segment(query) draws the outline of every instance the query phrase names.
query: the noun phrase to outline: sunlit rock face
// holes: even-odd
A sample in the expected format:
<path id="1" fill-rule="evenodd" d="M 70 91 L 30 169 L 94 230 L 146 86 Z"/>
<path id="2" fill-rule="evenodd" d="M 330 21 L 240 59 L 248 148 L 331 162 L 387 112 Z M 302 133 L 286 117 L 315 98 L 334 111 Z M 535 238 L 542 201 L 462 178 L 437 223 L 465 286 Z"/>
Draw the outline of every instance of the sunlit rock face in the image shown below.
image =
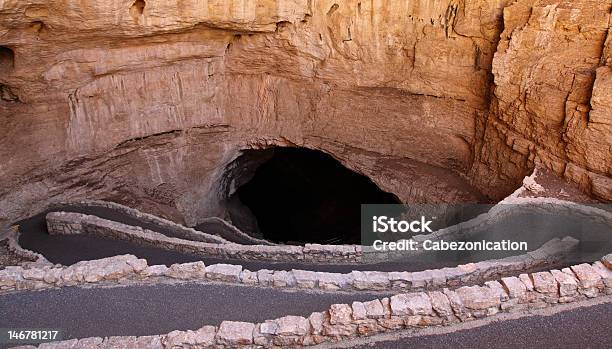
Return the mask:
<path id="1" fill-rule="evenodd" d="M 503 187 L 507 178 L 513 178 L 537 160 L 556 173 L 580 185 L 583 189 L 601 199 L 612 200 L 612 36 L 610 32 L 610 16 L 612 4 L 606 1 L 585 0 L 581 1 L 520 1 L 504 9 L 503 17 L 504 26 L 492 66 L 494 81 L 488 119 L 484 123 L 484 130 L 477 138 L 478 150 L 470 175 L 474 183 L 489 194 L 497 186 Z"/>
<path id="2" fill-rule="evenodd" d="M 507 0 L 321 1 L 298 0 L 220 1 L 204 0 L 164 1 L 128 0 L 69 3 L 32 0 L 0 0 L 0 221 L 6 223 L 40 209 L 51 202 L 89 198 L 111 199 L 193 225 L 208 215 L 224 216 L 228 172 L 243 150 L 276 147 L 304 147 L 323 151 L 405 202 L 456 202 L 496 200 L 516 188 L 536 162 L 579 184 L 587 193 L 612 201 L 612 153 L 610 3 L 594 0 L 564 1 Z"/>

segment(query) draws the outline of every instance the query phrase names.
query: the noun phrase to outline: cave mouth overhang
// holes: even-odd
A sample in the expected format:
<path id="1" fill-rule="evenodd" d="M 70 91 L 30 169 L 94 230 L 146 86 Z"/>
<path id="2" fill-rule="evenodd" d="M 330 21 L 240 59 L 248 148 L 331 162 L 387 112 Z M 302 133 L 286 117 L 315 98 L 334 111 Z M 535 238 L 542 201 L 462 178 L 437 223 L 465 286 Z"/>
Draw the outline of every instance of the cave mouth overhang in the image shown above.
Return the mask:
<path id="1" fill-rule="evenodd" d="M 293 244 L 313 243 L 332 244 L 360 244 L 361 204 L 397 204 L 401 203 L 398 197 L 379 188 L 370 178 L 347 168 L 339 161 L 322 151 L 296 147 L 273 147 L 273 148 L 243 150 L 239 156 L 226 167 L 222 185 L 222 194 L 226 209 L 227 216 L 236 227 L 254 236 L 280 243 Z"/>

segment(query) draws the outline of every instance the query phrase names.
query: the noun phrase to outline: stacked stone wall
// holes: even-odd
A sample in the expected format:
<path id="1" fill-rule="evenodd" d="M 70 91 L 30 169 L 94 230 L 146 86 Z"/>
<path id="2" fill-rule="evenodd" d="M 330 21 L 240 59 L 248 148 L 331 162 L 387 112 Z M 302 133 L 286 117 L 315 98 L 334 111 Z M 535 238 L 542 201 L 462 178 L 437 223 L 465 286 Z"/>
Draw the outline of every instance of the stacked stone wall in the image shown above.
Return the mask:
<path id="1" fill-rule="evenodd" d="M 97 348 L 116 347 L 178 348 L 192 347 L 207 348 L 270 348 L 282 346 L 306 346 L 357 338 L 406 329 L 421 329 L 433 326 L 445 326 L 506 313 L 553 307 L 560 304 L 612 295 L 612 254 L 595 263 L 575 265 L 571 267 L 504 278 L 475 286 L 464 286 L 453 290 L 448 288 L 435 291 L 404 293 L 365 302 L 354 302 L 350 304 L 332 304 L 328 310 L 313 313 L 306 317 L 291 315 L 258 323 L 224 321 L 218 326 L 206 326 L 194 331 L 174 331 L 164 335 L 140 337 L 117 337 L 76 339 L 42 345 L 38 348 Z M 142 261 L 124 268 L 133 270 L 142 269 Z"/>
<path id="2" fill-rule="evenodd" d="M 249 271 L 240 265 L 224 264 L 205 265 L 202 261 L 181 264 L 148 266 L 146 260 L 130 255 L 118 256 L 90 261 L 83 261 L 68 267 L 47 265 L 37 268 L 28 268 L 12 266 L 0 271 L 0 292 L 84 285 L 100 282 L 111 283 L 128 281 L 153 283 L 165 281 L 223 282 L 265 287 L 312 289 L 324 291 L 395 291 L 400 292 L 420 290 L 434 290 L 446 287 L 452 288 L 480 283 L 529 270 L 541 269 L 558 265 L 565 255 L 571 251 L 578 245 L 578 241 L 571 238 L 567 238 L 563 240 L 553 239 L 537 250 L 524 255 L 461 265 L 455 267 L 412 272 L 353 271 L 349 273 L 335 273 L 301 270 L 267 270 Z M 106 276 L 110 269 L 115 270 L 110 277 Z"/>

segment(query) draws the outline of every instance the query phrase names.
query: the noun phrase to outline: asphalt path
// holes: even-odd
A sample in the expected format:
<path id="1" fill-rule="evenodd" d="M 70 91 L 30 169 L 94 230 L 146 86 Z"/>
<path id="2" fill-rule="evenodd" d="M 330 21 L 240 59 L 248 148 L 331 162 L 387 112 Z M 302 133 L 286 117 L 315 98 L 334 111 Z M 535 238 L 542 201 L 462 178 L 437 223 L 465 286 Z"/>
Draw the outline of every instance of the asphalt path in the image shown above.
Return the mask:
<path id="1" fill-rule="evenodd" d="M 381 263 L 352 265 L 344 264 L 311 264 L 298 261 L 288 262 L 232 260 L 224 258 L 206 257 L 166 250 L 152 246 L 143 246 L 130 242 L 104 238 L 88 235 L 48 235 L 45 218 L 48 211 L 18 222 L 21 234 L 19 240 L 21 247 L 43 254 L 50 262 L 66 265 L 70 265 L 83 260 L 91 260 L 123 254 L 132 254 L 147 260 L 149 265 L 183 263 L 202 260 L 207 265 L 220 263 L 239 264 L 250 270 L 270 269 L 277 270 L 286 270 L 297 269 L 329 272 L 348 273 L 354 270 L 401 271 L 417 271 L 455 266 L 459 264 L 501 258 L 521 253 L 510 251 L 503 252 L 481 251 L 466 252 L 448 251 L 434 252 Z M 486 239 L 492 241 L 504 239 L 510 237 L 516 241 L 529 241 L 529 249 L 534 250 L 553 237 L 575 236 L 587 250 L 582 250 L 575 256 L 566 260 L 563 264 L 568 265 L 595 260 L 606 254 L 612 247 L 609 226 L 592 224 L 588 225 L 574 219 L 559 217 L 543 223 L 541 218 L 523 215 L 508 222 L 502 222 L 493 227 L 488 227 L 469 239 L 475 241 Z M 145 224 L 116 210 L 105 208 L 66 206 L 62 210 L 89 214 L 131 225 L 139 225 L 172 237 L 172 232 L 154 224 Z M 586 227 L 590 229 L 585 233 Z"/>
<path id="2" fill-rule="evenodd" d="M 20 232 L 19 243 L 22 247 L 42 254 L 50 261 L 57 264 L 70 265 L 85 260 L 92 260 L 124 254 L 131 254 L 147 260 L 149 265 L 163 264 L 168 266 L 175 263 L 186 263 L 196 261 L 202 261 L 207 265 L 223 263 L 234 264 L 240 264 L 245 268 L 253 271 L 262 269 L 281 270 L 301 269 L 327 272 L 348 273 L 354 270 L 403 271 L 417 271 L 456 265 L 460 263 L 447 253 L 443 259 L 438 255 L 434 254 L 409 258 L 399 261 L 393 261 L 371 264 L 312 264 L 300 262 L 284 262 L 230 259 L 200 256 L 193 254 L 171 251 L 151 246 L 144 246 L 132 242 L 87 235 L 48 235 L 45 217 L 49 210 L 18 222 Z M 133 218 L 113 209 L 70 206 L 64 206 L 61 210 L 95 215 L 107 219 L 130 225 L 136 225 L 171 236 L 171 232 L 153 224 L 142 224 Z M 465 261 L 480 260 L 476 255 Z"/>
<path id="3" fill-rule="evenodd" d="M 457 349 L 464 348 L 468 349 L 511 348 L 541 348 L 545 349 L 554 348 L 586 348 L 595 349 L 612 348 L 612 329 L 609 324 L 612 319 L 612 302 L 603 304 L 569 310 L 546 316 L 533 316 L 510 320 L 493 322 L 487 325 L 448 333 L 425 336 L 416 336 L 389 341 L 385 341 L 354 347 L 361 349 L 405 349 L 410 348 L 429 349 Z"/>
<path id="4" fill-rule="evenodd" d="M 63 329 L 66 339 L 96 336 L 137 336 L 168 333 L 173 330 L 196 329 L 204 325 L 217 325 L 224 320 L 259 322 L 287 315 L 308 316 L 311 312 L 325 310 L 333 303 L 349 303 L 355 300 L 364 301 L 382 296 L 372 294 L 314 293 L 261 288 L 208 284 L 180 284 L 176 285 L 132 286 L 105 288 L 67 288 L 34 292 L 0 295 L 0 328 L 41 327 Z M 609 326 L 612 319 L 612 302 L 598 305 L 573 309 L 546 316 L 530 316 L 517 319 L 493 322 L 486 325 L 442 334 L 409 337 L 356 346 L 361 349 L 450 348 L 609 348 L 612 341 L 612 331 Z"/>
<path id="5" fill-rule="evenodd" d="M 247 321 L 255 323 L 288 315 L 309 316 L 312 312 L 326 310 L 332 304 L 371 300 L 382 296 L 378 294 L 363 294 L 298 292 L 274 289 L 212 284 L 159 284 L 152 286 L 128 286 L 104 288 L 83 288 L 73 287 L 33 292 L 0 295 L 0 328 L 29 328 L 33 327 L 62 329 L 65 333 L 65 339 L 99 336 L 136 336 L 162 334 L 175 330 L 197 329 L 205 325 L 218 325 L 225 320 Z"/>

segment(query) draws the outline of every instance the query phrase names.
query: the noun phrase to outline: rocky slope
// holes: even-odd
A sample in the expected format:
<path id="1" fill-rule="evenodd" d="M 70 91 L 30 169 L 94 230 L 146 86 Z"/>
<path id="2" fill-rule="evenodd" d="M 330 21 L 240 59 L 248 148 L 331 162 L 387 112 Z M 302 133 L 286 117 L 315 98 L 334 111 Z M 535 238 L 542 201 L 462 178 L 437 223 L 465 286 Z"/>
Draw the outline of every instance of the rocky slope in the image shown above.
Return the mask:
<path id="1" fill-rule="evenodd" d="M 207 0 L 160 1 L 126 0 L 72 3 L 36 0 L 0 0 L 0 222 L 7 222 L 40 209 L 49 202 L 90 197 L 119 201 L 193 225 L 208 215 L 222 214 L 228 179 L 225 168 L 244 150 L 280 146 L 301 146 L 323 150 L 405 201 L 450 202 L 501 198 L 519 186 L 522 179 L 537 162 L 581 186 L 584 191 L 604 200 L 612 200 L 612 42 L 609 35 L 611 4 L 605 0 L 417 0 L 411 1 Z"/>

